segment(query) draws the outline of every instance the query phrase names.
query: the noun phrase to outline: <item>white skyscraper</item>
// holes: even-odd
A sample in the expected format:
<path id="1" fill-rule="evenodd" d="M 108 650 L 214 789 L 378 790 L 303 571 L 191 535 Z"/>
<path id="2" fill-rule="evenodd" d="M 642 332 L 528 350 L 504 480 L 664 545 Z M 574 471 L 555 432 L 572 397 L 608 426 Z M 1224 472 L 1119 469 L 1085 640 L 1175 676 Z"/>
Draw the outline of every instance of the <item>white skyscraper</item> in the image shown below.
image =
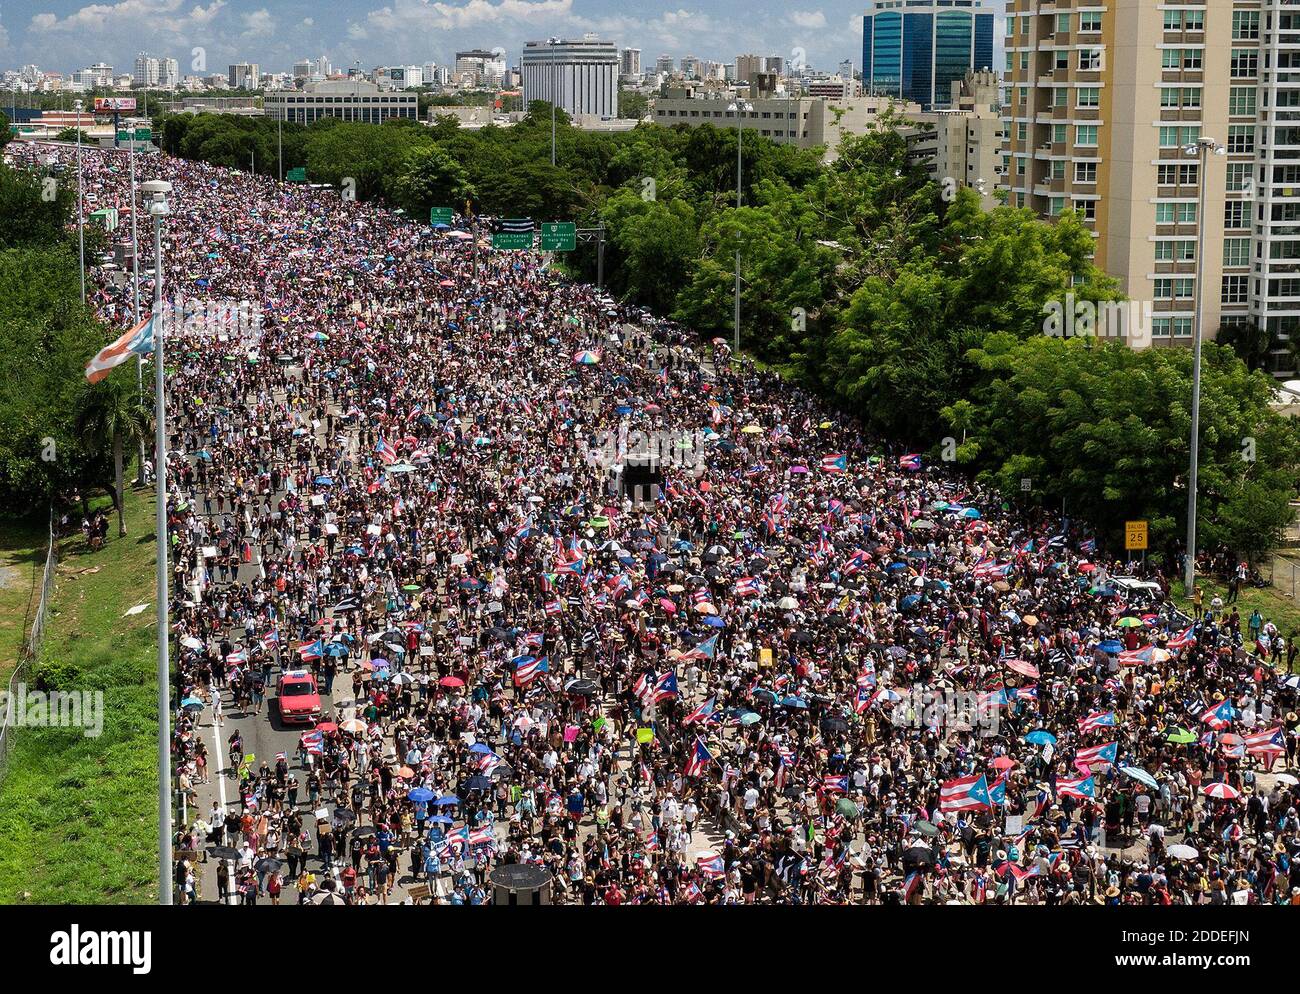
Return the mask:
<path id="1" fill-rule="evenodd" d="M 523 50 L 520 64 L 524 104 L 538 99 L 550 101 L 572 115 L 591 115 L 603 118 L 617 118 L 619 55 L 615 43 L 597 40 L 594 35 L 587 35 L 580 41 L 560 40 L 554 45 L 547 42 L 527 42 Z"/>

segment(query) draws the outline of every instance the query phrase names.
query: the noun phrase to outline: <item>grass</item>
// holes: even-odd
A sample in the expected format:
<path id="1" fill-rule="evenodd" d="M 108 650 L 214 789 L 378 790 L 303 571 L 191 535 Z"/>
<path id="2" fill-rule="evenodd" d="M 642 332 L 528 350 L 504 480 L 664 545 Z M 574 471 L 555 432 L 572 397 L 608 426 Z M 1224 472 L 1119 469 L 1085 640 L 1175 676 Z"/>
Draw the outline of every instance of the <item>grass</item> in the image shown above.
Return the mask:
<path id="1" fill-rule="evenodd" d="M 47 528 L 45 522 L 7 521 L 0 525 L 0 687 L 6 686 L 10 675 L 17 662 L 19 650 L 31 625 L 31 616 L 36 610 L 40 595 L 40 584 L 46 554 Z"/>
<path id="2" fill-rule="evenodd" d="M 1286 638 L 1294 631 L 1300 631 L 1300 604 L 1273 587 L 1258 588 L 1245 587 L 1240 590 L 1237 601 L 1226 609 L 1229 614 L 1232 606 L 1237 608 L 1242 620 L 1242 629 L 1247 637 L 1247 647 L 1253 649 L 1253 642 L 1249 638 L 1247 622 L 1253 611 L 1258 609 L 1265 622 L 1272 621 Z M 1228 592 L 1227 585 L 1202 576 L 1197 580 L 1203 591 L 1203 605 L 1207 610 L 1216 593 L 1227 603 Z M 1189 615 L 1193 613 L 1190 599 L 1185 595 L 1183 583 L 1176 580 L 1171 586 L 1171 595 L 1178 607 Z M 1279 662 L 1285 667 L 1285 654 Z"/>
<path id="3" fill-rule="evenodd" d="M 0 903 L 145 903 L 157 900 L 156 639 L 153 611 L 124 618 L 127 608 L 154 600 L 153 494 L 128 491 L 126 510 L 128 535 L 119 540 L 114 517 L 106 549 L 92 554 L 80 537 L 63 542 L 57 586 L 40 656 L 29 689 L 103 690 L 104 732 L 97 739 L 72 728 L 22 728 L 16 736 L 7 777 L 0 787 Z M 98 566 L 98 572 L 80 572 Z"/>

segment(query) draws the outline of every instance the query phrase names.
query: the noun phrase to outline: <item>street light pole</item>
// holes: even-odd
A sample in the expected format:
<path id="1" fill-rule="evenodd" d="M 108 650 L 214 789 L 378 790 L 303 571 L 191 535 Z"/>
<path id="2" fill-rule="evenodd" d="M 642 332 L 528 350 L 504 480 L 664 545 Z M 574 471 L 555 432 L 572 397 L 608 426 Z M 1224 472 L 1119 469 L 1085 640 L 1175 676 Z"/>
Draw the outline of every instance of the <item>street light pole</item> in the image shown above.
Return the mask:
<path id="1" fill-rule="evenodd" d="M 736 204 L 738 209 L 742 203 L 742 167 L 743 145 L 743 113 L 752 110 L 752 105 L 740 100 L 738 100 L 727 108 L 736 111 L 737 124 Z M 738 244 L 735 255 L 733 313 L 733 352 L 739 357 L 740 347 L 741 303 L 741 252 Z"/>
<path id="2" fill-rule="evenodd" d="M 559 88 L 556 72 L 555 47 L 558 39 L 553 37 L 548 39 L 551 53 L 550 65 L 552 106 L 551 115 L 551 166 L 556 166 L 556 103 Z"/>
<path id="3" fill-rule="evenodd" d="M 172 905 L 173 899 L 170 727 L 168 580 L 166 449 L 164 362 L 164 332 L 162 224 L 169 211 L 167 197 L 172 184 L 161 180 L 151 180 L 142 185 L 154 223 L 154 294 L 153 333 L 155 376 L 155 422 L 156 550 L 157 566 L 156 587 L 158 642 L 157 670 L 158 690 L 159 862 L 159 904 Z"/>
<path id="4" fill-rule="evenodd" d="M 1188 512 L 1186 554 L 1184 568 L 1184 586 L 1186 595 L 1191 596 L 1194 587 L 1196 568 L 1197 497 L 1198 483 L 1200 396 L 1201 391 L 1204 251 L 1206 191 L 1209 153 L 1224 155 L 1226 150 L 1211 138 L 1200 138 L 1197 143 L 1184 148 L 1185 155 L 1200 155 L 1200 188 L 1197 219 L 1198 223 L 1194 323 L 1194 341 L 1190 453 L 1190 463 L 1188 483 Z"/>
<path id="5" fill-rule="evenodd" d="M 74 105 L 77 116 L 77 142 L 76 146 L 77 188 L 77 215 L 79 250 L 80 289 L 82 304 L 86 302 L 85 267 L 83 192 L 81 154 L 81 112 L 83 105 L 82 100 L 77 100 Z"/>
<path id="6" fill-rule="evenodd" d="M 139 272 L 138 211 L 139 203 L 136 182 L 134 129 L 132 132 L 129 148 L 131 207 L 133 310 L 133 326 L 140 325 Z M 143 370 L 144 358 L 141 353 L 137 358 L 137 391 L 139 404 L 142 408 L 144 404 Z M 139 470 L 136 482 L 144 484 L 144 463 L 146 456 L 145 440 L 142 435 L 139 446 Z"/>

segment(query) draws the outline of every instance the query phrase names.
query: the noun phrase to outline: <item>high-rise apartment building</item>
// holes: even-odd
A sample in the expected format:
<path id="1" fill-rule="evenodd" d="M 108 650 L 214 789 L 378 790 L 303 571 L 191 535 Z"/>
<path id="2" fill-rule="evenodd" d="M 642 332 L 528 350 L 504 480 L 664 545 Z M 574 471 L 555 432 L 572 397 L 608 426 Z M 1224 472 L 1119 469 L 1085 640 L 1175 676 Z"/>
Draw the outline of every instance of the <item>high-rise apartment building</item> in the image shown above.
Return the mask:
<path id="1" fill-rule="evenodd" d="M 598 40 L 594 35 L 586 35 L 581 41 L 557 40 L 553 45 L 549 42 L 526 42 L 520 61 L 524 105 L 536 99 L 550 101 L 572 115 L 589 115 L 600 118 L 617 118 L 619 55 L 615 42 Z"/>
<path id="2" fill-rule="evenodd" d="M 620 53 L 620 75 L 624 77 L 635 77 L 641 75 L 641 50 L 637 48 L 623 48 Z"/>
<path id="3" fill-rule="evenodd" d="M 675 69 L 675 65 L 673 57 L 669 54 L 664 53 L 660 55 L 656 61 L 655 70 L 657 74 L 669 75 L 673 73 Z"/>
<path id="4" fill-rule="evenodd" d="M 863 92 L 900 97 L 921 104 L 925 109 L 948 104 L 954 82 L 960 82 L 968 71 L 993 68 L 993 13 L 978 0 L 874 0 L 863 18 Z M 1022 0 L 1007 0 L 1014 5 Z"/>
<path id="5" fill-rule="evenodd" d="M 1203 333 L 1209 339 L 1225 326 L 1250 323 L 1269 331 L 1274 340 L 1272 364 L 1276 372 L 1295 368 L 1285 343 L 1300 330 L 1300 126 L 1300 5 L 1291 0 L 1221 0 L 1160 6 L 1141 0 L 1109 0 L 1105 5 L 1059 0 L 1050 11 L 1028 0 L 1009 0 L 1003 102 L 1005 128 L 1004 171 L 1010 204 L 1026 206 L 1049 218 L 1073 207 L 1096 235 L 1095 263 L 1116 278 L 1130 299 L 1152 306 L 1151 339 L 1156 344 L 1191 344 L 1194 329 L 1198 243 L 1205 246 L 1201 262 Z M 1214 154 L 1203 154 L 1197 143 L 1212 138 Z"/>
<path id="6" fill-rule="evenodd" d="M 260 87 L 260 64 L 252 63 L 229 64 L 227 78 L 228 84 L 231 88 L 252 90 Z"/>

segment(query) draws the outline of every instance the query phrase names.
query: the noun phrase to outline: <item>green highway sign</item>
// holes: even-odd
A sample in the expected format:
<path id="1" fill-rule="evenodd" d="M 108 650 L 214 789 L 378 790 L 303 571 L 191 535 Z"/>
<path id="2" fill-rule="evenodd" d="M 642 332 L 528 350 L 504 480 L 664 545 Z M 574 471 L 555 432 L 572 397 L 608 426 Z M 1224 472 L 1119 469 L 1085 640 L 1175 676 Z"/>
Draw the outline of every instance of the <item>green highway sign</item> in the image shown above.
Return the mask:
<path id="1" fill-rule="evenodd" d="M 150 127 L 139 127 L 135 129 L 134 138 L 138 141 L 152 140 L 152 131 Z"/>
<path id="2" fill-rule="evenodd" d="M 430 215 L 430 225 L 444 224 L 450 226 L 453 221 L 454 212 L 452 208 L 448 207 L 437 207 L 431 208 Z"/>
<path id="3" fill-rule="evenodd" d="M 546 251 L 574 251 L 576 247 L 576 224 L 572 222 L 552 222 L 541 224 L 541 250 Z"/>
<path id="4" fill-rule="evenodd" d="M 306 182 L 307 176 L 305 167 L 290 169 L 286 174 L 286 181 L 291 182 Z"/>
<path id="5" fill-rule="evenodd" d="M 492 245 L 494 249 L 511 250 L 528 250 L 533 248 L 534 240 L 534 222 L 530 219 L 501 219 L 495 223 L 492 233 Z"/>
<path id="6" fill-rule="evenodd" d="M 120 130 L 116 132 L 116 140 L 120 142 L 131 140 L 131 133 L 128 131 Z"/>

